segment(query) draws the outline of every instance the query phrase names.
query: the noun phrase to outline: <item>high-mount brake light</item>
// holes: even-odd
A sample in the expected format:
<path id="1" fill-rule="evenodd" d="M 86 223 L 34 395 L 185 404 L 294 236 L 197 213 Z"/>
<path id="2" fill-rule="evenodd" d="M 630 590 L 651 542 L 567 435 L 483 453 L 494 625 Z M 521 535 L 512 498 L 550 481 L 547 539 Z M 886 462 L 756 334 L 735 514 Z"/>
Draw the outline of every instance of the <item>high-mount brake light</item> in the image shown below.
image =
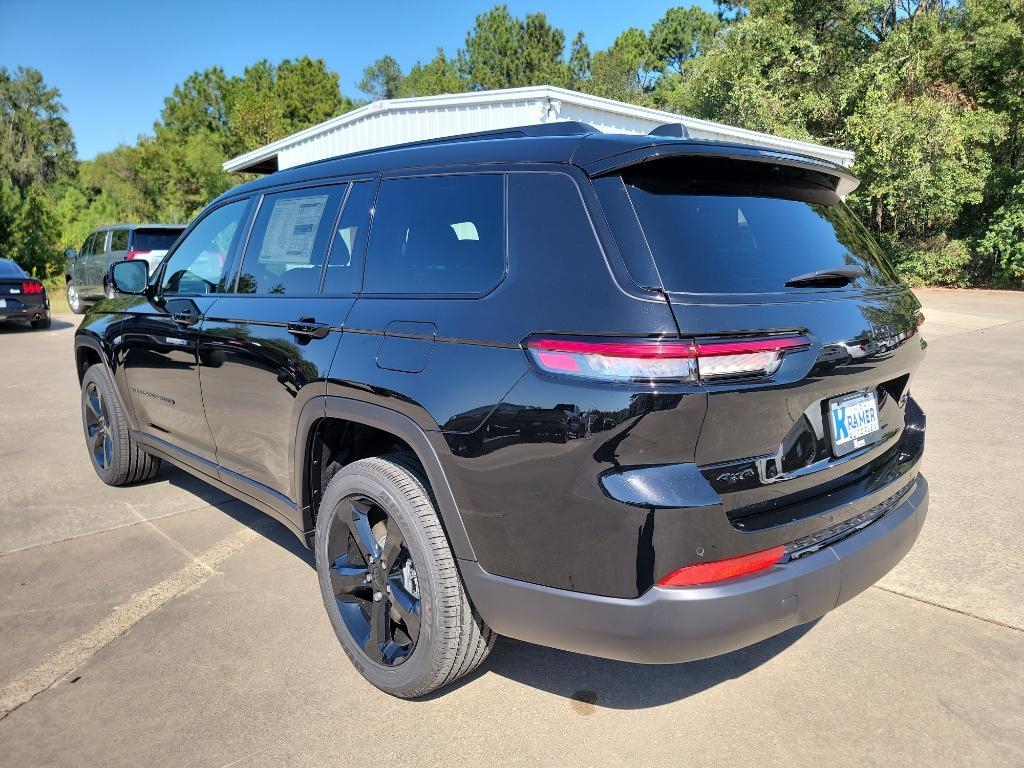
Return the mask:
<path id="1" fill-rule="evenodd" d="M 803 336 L 780 336 L 691 342 L 677 339 L 625 340 L 566 338 L 544 336 L 527 339 L 527 351 L 537 367 L 546 372 L 582 378 L 624 382 L 635 381 L 674 381 L 693 382 L 704 379 L 771 375 L 778 369 L 786 352 L 807 348 L 810 342 Z"/>
<path id="2" fill-rule="evenodd" d="M 785 555 L 785 548 L 781 545 L 767 549 L 726 559 L 689 565 L 672 572 L 657 582 L 658 586 L 669 587 L 700 586 L 754 573 L 774 566 Z"/>

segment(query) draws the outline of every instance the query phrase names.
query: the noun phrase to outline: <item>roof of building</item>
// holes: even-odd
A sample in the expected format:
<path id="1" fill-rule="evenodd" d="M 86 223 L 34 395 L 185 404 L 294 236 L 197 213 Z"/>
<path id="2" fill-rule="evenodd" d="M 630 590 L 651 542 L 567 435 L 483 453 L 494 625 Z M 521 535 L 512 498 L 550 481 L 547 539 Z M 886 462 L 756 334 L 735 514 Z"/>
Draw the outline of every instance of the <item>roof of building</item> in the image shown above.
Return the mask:
<path id="1" fill-rule="evenodd" d="M 476 126 L 495 127 L 495 120 L 509 119 L 494 114 L 504 109 L 511 115 L 516 106 L 533 105 L 536 117 L 519 118 L 519 122 L 538 121 L 544 123 L 576 119 L 582 119 L 603 131 L 645 134 L 654 126 L 666 123 L 682 123 L 697 138 L 766 147 L 818 157 L 846 167 L 852 165 L 854 153 L 807 142 L 794 140 L 604 98 L 552 86 L 528 87 L 377 101 L 226 161 L 223 166 L 226 171 L 272 172 L 301 161 L 348 153 L 350 145 L 358 149 L 396 143 L 394 127 L 384 130 L 377 129 L 388 118 L 403 118 L 419 137 L 461 133 Z M 399 141 L 408 137 L 398 130 Z M 359 139 L 343 139 L 357 134 Z"/>

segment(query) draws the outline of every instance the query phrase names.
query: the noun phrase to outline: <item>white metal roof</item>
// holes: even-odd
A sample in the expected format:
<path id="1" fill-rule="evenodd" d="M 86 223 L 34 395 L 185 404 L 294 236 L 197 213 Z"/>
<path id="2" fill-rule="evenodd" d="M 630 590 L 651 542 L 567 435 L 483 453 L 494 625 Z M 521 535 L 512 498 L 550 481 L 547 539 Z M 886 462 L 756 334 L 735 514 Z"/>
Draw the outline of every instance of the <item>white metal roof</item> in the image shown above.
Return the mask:
<path id="1" fill-rule="evenodd" d="M 604 132 L 613 133 L 644 134 L 664 123 L 683 123 L 692 138 L 735 142 L 792 151 L 821 158 L 846 167 L 853 165 L 853 152 L 785 138 L 608 99 L 553 86 L 532 86 L 518 88 L 377 101 L 229 160 L 223 164 L 224 170 L 265 172 L 358 151 L 408 142 L 473 132 L 541 123 L 573 120 L 587 123 Z"/>

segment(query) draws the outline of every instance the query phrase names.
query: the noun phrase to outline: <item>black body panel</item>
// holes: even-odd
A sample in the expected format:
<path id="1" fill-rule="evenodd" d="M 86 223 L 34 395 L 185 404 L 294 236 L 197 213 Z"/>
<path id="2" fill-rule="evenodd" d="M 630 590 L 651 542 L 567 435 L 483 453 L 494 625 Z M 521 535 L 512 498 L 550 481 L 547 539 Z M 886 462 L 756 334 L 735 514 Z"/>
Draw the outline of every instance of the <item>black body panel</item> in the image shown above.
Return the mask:
<path id="1" fill-rule="evenodd" d="M 924 416 L 908 394 L 923 353 L 917 301 L 906 288 L 801 290 L 795 293 L 703 295 L 664 292 L 654 259 L 637 257 L 644 240 L 617 206 L 595 192 L 623 167 L 687 153 L 790 168 L 833 179 L 832 197 L 856 183 L 846 172 L 821 161 L 762 149 L 666 138 L 581 135 L 436 142 L 366 153 L 282 171 L 228 192 L 210 207 L 248 196 L 254 202 L 239 231 L 249 233 L 266 194 L 381 174 L 382 185 L 395 178 L 486 173 L 504 179 L 505 274 L 475 295 L 368 293 L 356 281 L 346 294 L 258 295 L 240 292 L 239 244 L 221 256 L 228 272 L 209 294 L 160 296 L 160 272 L 149 296 L 101 302 L 85 319 L 76 337 L 110 366 L 139 436 L 155 451 L 270 511 L 303 536 L 310 534 L 323 484 L 313 447 L 328 420 L 364 425 L 394 436 L 417 454 L 429 477 L 454 553 L 487 575 L 622 600 L 647 594 L 659 579 L 683 566 L 842 533 L 843 522 L 866 513 L 913 485 L 923 449 Z M 627 383 L 576 379 L 542 371 L 532 363 L 523 344 L 535 334 L 696 343 L 789 333 L 806 341 L 768 375 L 738 379 Z M 861 390 L 876 393 L 882 440 L 836 458 L 823 423 L 830 399 Z M 353 239 L 347 264 L 362 268 L 367 242 Z M 176 304 L 191 303 L 196 311 L 188 323 L 175 318 Z M 319 285 L 327 285 L 328 262 L 309 261 L 305 266 L 324 270 Z M 372 244 L 375 206 L 365 205 Z"/>

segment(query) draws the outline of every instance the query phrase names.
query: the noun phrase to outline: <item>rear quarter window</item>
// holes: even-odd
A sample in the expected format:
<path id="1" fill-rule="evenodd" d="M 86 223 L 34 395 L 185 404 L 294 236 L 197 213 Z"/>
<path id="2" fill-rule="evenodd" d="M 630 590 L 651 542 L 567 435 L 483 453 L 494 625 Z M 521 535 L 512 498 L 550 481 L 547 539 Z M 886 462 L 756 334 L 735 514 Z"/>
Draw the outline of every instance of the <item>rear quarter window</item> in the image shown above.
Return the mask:
<path id="1" fill-rule="evenodd" d="M 480 174 L 388 179 L 381 182 L 367 253 L 363 290 L 369 293 L 433 294 L 480 294 L 493 287 L 502 277 L 505 268 L 504 175 Z"/>

